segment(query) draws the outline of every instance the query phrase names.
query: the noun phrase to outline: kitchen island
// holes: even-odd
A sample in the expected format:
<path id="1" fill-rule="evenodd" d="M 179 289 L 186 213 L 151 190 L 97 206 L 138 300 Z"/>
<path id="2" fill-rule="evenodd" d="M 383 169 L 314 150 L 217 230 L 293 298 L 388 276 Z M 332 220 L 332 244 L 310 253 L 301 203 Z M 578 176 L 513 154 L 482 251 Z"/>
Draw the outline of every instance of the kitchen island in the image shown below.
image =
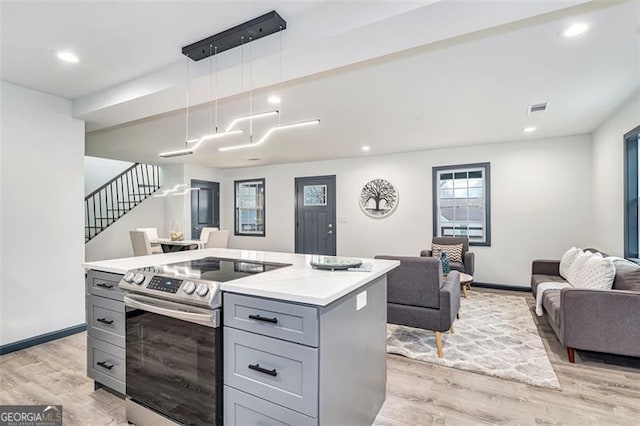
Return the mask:
<path id="1" fill-rule="evenodd" d="M 96 282 L 110 277 L 113 283 L 130 270 L 212 257 L 257 262 L 285 263 L 290 266 L 221 283 L 223 320 L 224 424 L 339 424 L 362 425 L 371 424 L 385 399 L 386 375 L 386 274 L 399 264 L 395 261 L 362 259 L 371 267 L 366 271 L 327 271 L 314 269 L 310 264 L 311 256 L 282 253 L 261 252 L 226 249 L 204 249 L 192 251 L 88 263 L 84 265 L 88 270 L 88 293 L 93 302 L 87 303 L 89 332 L 89 339 L 100 346 L 98 353 L 105 354 L 104 341 L 92 336 L 93 316 Z M 93 359 L 90 351 L 88 368 L 90 376 L 97 382 L 112 388 L 110 378 L 103 382 L 105 371 L 96 376 L 95 362 L 114 364 L 114 360 Z M 123 375 L 115 383 L 122 394 L 126 381 Z M 122 344 L 113 351 L 121 355 L 127 348 Z M 125 312 L 112 306 L 111 312 Z M 104 322 L 95 325 L 104 330 Z M 108 289 L 118 293 L 118 287 Z"/>

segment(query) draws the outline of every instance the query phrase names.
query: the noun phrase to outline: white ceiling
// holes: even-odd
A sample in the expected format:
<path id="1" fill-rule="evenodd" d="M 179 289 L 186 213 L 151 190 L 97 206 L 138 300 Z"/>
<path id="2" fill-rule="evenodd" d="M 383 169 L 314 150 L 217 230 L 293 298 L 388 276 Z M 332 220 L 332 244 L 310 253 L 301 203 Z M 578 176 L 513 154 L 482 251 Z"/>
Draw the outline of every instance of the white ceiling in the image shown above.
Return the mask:
<path id="1" fill-rule="evenodd" d="M 140 162 L 185 162 L 218 167 L 229 167 L 350 157 L 557 136 L 590 132 L 640 87 L 640 3 L 526 0 L 511 2 L 480 0 L 370 1 L 99 1 L 1 1 L 2 80 L 72 99 L 75 117 L 86 120 L 88 130 L 103 129 L 87 134 L 86 154 Z M 242 137 L 212 143 L 194 156 L 160 160 L 156 153 L 182 147 L 184 136 L 185 63 L 179 48 L 275 8 L 289 23 L 282 39 L 283 84 L 278 85 L 278 38 L 270 37 L 254 42 L 254 111 L 269 109 L 265 97 L 276 90 L 283 97 L 282 123 L 319 117 L 322 125 L 275 134 L 263 147 L 220 154 L 216 148 L 224 143 L 243 143 Z M 220 54 L 220 125 L 248 111 L 247 78 L 241 83 L 239 48 Z M 197 105 L 209 100 L 209 63 L 202 61 L 191 64 L 190 98 Z M 208 131 L 208 106 L 203 103 L 192 112 L 190 134 L 197 135 Z M 557 32 L 577 21 L 589 23 L 590 31 L 574 39 L 559 38 Z M 77 65 L 59 63 L 54 54 L 59 49 L 70 49 L 81 58 Z M 527 104 L 548 101 L 550 110 L 542 115 L 526 116 Z M 274 121 L 255 122 L 255 134 L 258 138 Z M 532 125 L 539 128 L 534 134 L 523 134 L 521 128 Z M 361 145 L 371 145 L 369 154 L 362 154 Z"/>
<path id="2" fill-rule="evenodd" d="M 3 80 L 52 94 L 72 99 L 100 91 L 180 61 L 182 47 L 275 9 L 294 26 L 298 17 L 318 14 L 318 9 L 324 10 L 336 2 L 308 1 L 272 1 L 264 0 L 242 1 L 80 1 L 4 1 L 0 2 L 2 19 L 1 33 L 2 65 L 1 76 Z M 348 14 L 348 19 L 361 24 L 415 7 L 421 2 L 399 1 L 360 3 L 358 14 Z M 54 53 L 59 50 L 71 50 L 81 59 L 78 65 L 59 62 Z M 331 22 L 329 27 L 340 23 Z"/>
<path id="3" fill-rule="evenodd" d="M 230 2 L 149 1 L 74 1 L 60 2 L 2 1 L 2 79 L 21 85 L 70 99 L 96 92 L 147 73 L 177 61 L 181 47 L 271 10 L 277 6 L 283 15 L 292 17 L 318 6 L 317 2 L 285 2 L 263 1 L 234 2 L 233 7 L 228 6 Z M 56 50 L 72 50 L 82 60 L 78 65 L 59 62 L 55 55 Z"/>
<path id="4" fill-rule="evenodd" d="M 184 140 L 184 110 L 90 134 L 87 140 L 87 154 L 127 160 L 155 162 L 185 162 L 218 167 L 230 167 L 350 157 L 587 133 L 591 132 L 640 87 L 640 2 L 630 2 L 603 8 L 575 8 L 417 48 L 289 82 L 284 89 L 268 88 L 254 92 L 254 111 L 269 109 L 265 96 L 277 89 L 283 96 L 282 123 L 317 118 L 323 121 L 320 126 L 292 130 L 275 135 L 262 147 L 224 153 L 217 152 L 217 147 L 227 143 L 242 143 L 242 137 L 214 142 L 192 156 L 158 161 L 157 152 L 180 148 Z M 220 122 L 225 125 L 232 117 L 247 112 L 247 98 L 233 97 L 220 102 Z M 208 131 L 208 106 L 197 107 L 191 118 L 191 135 Z M 589 23 L 590 31 L 572 40 L 558 37 L 560 31 L 576 21 Z M 549 112 L 527 116 L 527 105 L 549 101 Z M 265 119 L 264 123 L 256 123 L 255 133 L 258 137 L 275 120 Z M 539 129 L 534 134 L 523 134 L 522 129 L 531 124 Z M 371 145 L 370 153 L 362 154 L 360 146 Z M 248 158 L 261 158 L 249 163 Z"/>

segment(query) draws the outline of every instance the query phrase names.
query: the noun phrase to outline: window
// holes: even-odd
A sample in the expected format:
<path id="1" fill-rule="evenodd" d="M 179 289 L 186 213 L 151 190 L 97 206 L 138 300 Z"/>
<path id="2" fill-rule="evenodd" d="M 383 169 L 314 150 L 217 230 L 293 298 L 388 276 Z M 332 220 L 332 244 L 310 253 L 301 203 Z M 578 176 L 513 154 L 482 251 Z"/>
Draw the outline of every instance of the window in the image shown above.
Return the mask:
<path id="1" fill-rule="evenodd" d="M 639 215 L 639 175 L 638 171 L 640 150 L 639 151 L 640 126 L 624 135 L 625 145 L 625 161 L 624 165 L 625 171 L 624 200 L 625 204 L 624 213 L 624 219 L 625 223 L 624 230 L 625 234 L 624 239 L 624 254 L 626 258 L 640 258 L 639 247 L 640 236 Z"/>
<path id="2" fill-rule="evenodd" d="M 470 245 L 485 246 L 491 246 L 490 195 L 490 163 L 473 164 L 439 167 L 433 167 L 433 236 L 468 236 Z"/>
<path id="3" fill-rule="evenodd" d="M 304 194 L 304 206 L 327 206 L 327 185 L 305 185 L 303 190 Z"/>
<path id="4" fill-rule="evenodd" d="M 254 179 L 252 180 L 235 181 L 235 235 L 258 236 L 265 236 L 265 179 Z"/>

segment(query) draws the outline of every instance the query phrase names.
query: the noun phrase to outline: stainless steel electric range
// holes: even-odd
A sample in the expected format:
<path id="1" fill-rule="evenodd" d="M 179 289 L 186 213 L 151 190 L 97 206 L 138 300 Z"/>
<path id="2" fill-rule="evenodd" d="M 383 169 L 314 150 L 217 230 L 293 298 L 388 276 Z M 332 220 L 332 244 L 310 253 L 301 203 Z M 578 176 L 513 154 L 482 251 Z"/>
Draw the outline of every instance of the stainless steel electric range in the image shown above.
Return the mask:
<path id="1" fill-rule="evenodd" d="M 141 426 L 168 424 L 210 425 L 222 423 L 222 336 L 221 317 L 222 299 L 220 283 L 289 266 L 285 264 L 206 257 L 201 259 L 133 270 L 128 272 L 118 285 L 125 290 L 126 322 L 126 413 L 128 422 Z"/>

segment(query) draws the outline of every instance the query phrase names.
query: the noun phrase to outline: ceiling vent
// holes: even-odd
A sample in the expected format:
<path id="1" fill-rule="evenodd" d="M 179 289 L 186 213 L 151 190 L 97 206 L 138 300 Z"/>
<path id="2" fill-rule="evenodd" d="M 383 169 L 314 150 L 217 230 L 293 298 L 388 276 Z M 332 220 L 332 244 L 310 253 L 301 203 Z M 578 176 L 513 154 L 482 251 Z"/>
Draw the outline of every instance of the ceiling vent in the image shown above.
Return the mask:
<path id="1" fill-rule="evenodd" d="M 528 112 L 528 114 L 537 113 L 546 111 L 548 107 L 548 103 L 544 101 L 544 103 L 533 104 L 529 105 Z"/>

